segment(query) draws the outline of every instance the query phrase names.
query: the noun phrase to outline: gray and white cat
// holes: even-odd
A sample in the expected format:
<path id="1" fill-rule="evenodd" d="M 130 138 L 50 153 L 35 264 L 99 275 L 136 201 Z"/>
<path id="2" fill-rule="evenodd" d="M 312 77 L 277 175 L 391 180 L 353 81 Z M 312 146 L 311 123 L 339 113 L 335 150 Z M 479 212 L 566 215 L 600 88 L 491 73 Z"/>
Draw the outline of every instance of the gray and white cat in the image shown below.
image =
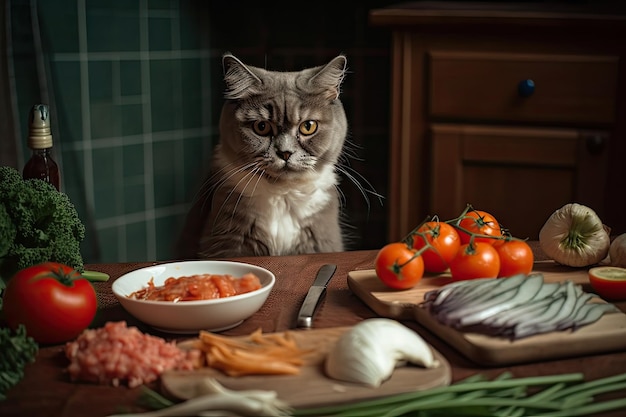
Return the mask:
<path id="1" fill-rule="evenodd" d="M 210 176 L 204 183 L 200 196 L 188 216 L 187 223 L 179 244 L 179 257 L 206 258 L 242 256 L 282 255 L 342 251 L 344 247 L 343 221 L 340 214 L 342 193 L 339 189 L 338 165 L 347 136 L 348 125 L 343 106 L 339 98 L 341 85 L 346 73 L 347 58 L 341 54 L 325 65 L 294 72 L 276 72 L 246 65 L 231 53 L 223 55 L 224 78 L 226 86 L 225 99 L 220 121 L 220 141 L 214 151 Z"/>

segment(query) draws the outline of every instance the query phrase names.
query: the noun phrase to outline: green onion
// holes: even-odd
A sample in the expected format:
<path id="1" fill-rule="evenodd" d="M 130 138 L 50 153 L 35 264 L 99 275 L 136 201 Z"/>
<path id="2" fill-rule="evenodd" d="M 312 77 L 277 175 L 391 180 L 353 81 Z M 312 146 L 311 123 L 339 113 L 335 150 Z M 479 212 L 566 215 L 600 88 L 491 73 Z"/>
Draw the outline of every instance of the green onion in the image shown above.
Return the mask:
<path id="1" fill-rule="evenodd" d="M 161 409 L 169 407 L 176 404 L 160 394 L 151 389 L 144 385 L 142 385 L 141 394 L 138 401 L 140 406 L 150 409 Z"/>
<path id="2" fill-rule="evenodd" d="M 292 416 L 379 417 L 409 416 L 414 417 L 474 416 L 495 417 L 520 417 L 531 415 L 538 417 L 568 417 L 590 415 L 615 410 L 626 410 L 626 398 L 594 402 L 594 396 L 607 393 L 626 390 L 626 373 L 586 382 L 582 373 L 515 378 L 508 371 L 489 381 L 483 374 L 476 374 L 450 385 L 426 390 L 399 394 L 358 402 L 314 408 L 295 409 Z M 171 406 L 172 402 L 145 386 L 141 397 L 146 408 L 159 409 Z M 543 387 L 543 389 L 529 394 L 530 388 Z"/>
<path id="3" fill-rule="evenodd" d="M 102 272 L 89 270 L 84 270 L 81 275 L 89 281 L 92 282 L 105 282 L 109 280 L 110 276 L 107 274 Z"/>
<path id="4" fill-rule="evenodd" d="M 594 396 L 615 391 L 626 390 L 626 373 L 584 383 L 584 375 L 580 373 L 519 378 L 513 378 L 509 372 L 500 375 L 492 380 L 488 380 L 479 374 L 450 385 L 421 391 L 411 392 L 352 403 L 315 408 L 302 408 L 294 411 L 293 416 L 335 416 L 340 417 L 359 416 L 363 417 L 374 416 L 394 417 L 405 416 L 431 417 L 444 415 L 501 416 L 522 416 L 530 414 L 537 416 L 552 417 L 588 415 L 618 409 L 626 409 L 626 398 L 593 403 Z M 542 386 L 546 387 L 529 396 L 529 388 Z"/>

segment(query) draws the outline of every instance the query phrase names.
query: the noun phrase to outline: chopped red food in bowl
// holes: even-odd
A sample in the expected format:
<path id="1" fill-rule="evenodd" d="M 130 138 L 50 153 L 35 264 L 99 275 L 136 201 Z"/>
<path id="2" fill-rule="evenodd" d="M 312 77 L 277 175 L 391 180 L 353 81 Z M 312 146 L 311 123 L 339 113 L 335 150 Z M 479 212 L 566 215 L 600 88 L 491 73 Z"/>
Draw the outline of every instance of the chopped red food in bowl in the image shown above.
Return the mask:
<path id="1" fill-rule="evenodd" d="M 148 286 L 132 293 L 129 297 L 140 300 L 169 301 L 173 302 L 186 301 L 206 300 L 218 298 L 228 297 L 260 289 L 261 285 L 259 278 L 252 273 L 248 273 L 239 278 L 234 277 L 230 275 L 208 274 L 201 274 L 176 278 L 174 277 L 167 278 L 162 286 L 155 286 L 153 278 L 148 282 Z"/>
<path id="2" fill-rule="evenodd" d="M 141 321 L 159 330 L 171 333 L 195 333 L 201 330 L 220 331 L 235 327 L 260 309 L 267 299 L 275 282 L 275 276 L 271 271 L 258 266 L 241 262 L 223 261 L 187 261 L 159 264 L 129 272 L 113 282 L 112 291 L 126 311 Z"/>

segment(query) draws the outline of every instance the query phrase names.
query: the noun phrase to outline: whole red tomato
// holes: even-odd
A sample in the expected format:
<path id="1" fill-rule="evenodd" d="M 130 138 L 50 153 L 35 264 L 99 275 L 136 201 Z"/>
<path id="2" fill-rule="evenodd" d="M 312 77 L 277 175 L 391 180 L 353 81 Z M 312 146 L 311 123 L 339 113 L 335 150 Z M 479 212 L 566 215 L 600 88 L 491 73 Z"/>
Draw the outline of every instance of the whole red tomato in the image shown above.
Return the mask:
<path id="1" fill-rule="evenodd" d="M 424 263 L 421 256 L 406 243 L 398 242 L 394 242 L 386 245 L 379 251 L 375 260 L 375 270 L 377 275 L 382 282 L 390 288 L 402 290 L 412 288 L 422 279 L 424 270 Z"/>
<path id="2" fill-rule="evenodd" d="M 524 241 L 516 239 L 511 239 L 495 245 L 494 246 L 498 254 L 500 261 L 500 269 L 498 277 L 509 277 L 520 273 L 529 274 L 532 270 L 534 262 L 534 256 L 532 250 L 528 244 Z"/>
<path id="3" fill-rule="evenodd" d="M 456 254 L 461 244 L 459 236 L 455 228 L 449 224 L 436 221 L 429 221 L 420 226 L 413 238 L 413 248 L 418 250 L 426 246 L 427 241 L 431 246 L 423 251 L 421 255 L 423 259 L 425 272 L 440 273 L 445 271 L 449 268 L 449 264 Z"/>
<path id="4" fill-rule="evenodd" d="M 19 271 L 10 280 L 5 289 L 3 310 L 6 321 L 11 328 L 16 329 L 20 323 L 25 325 L 27 333 L 37 342 L 43 344 L 50 344 L 61 343 L 71 340 L 80 334 L 91 323 L 95 316 L 97 308 L 97 297 L 91 283 L 77 271 L 68 266 L 53 262 L 48 262 L 29 267 Z"/>
<path id="5" fill-rule="evenodd" d="M 497 278 L 500 268 L 500 262 L 497 251 L 491 244 L 483 242 L 475 242 L 471 244 L 463 244 L 450 264 L 450 270 L 453 280 L 463 280 L 481 278 Z"/>
<path id="6" fill-rule="evenodd" d="M 473 234 L 477 234 L 496 237 L 502 236 L 501 228 L 499 223 L 496 218 L 487 212 L 480 210 L 469 210 L 463 217 L 459 224 L 459 226 Z M 475 237 L 473 242 L 483 242 L 492 244 L 498 240 L 487 237 Z M 463 244 L 468 243 L 470 240 L 471 235 L 459 229 L 459 235 Z"/>

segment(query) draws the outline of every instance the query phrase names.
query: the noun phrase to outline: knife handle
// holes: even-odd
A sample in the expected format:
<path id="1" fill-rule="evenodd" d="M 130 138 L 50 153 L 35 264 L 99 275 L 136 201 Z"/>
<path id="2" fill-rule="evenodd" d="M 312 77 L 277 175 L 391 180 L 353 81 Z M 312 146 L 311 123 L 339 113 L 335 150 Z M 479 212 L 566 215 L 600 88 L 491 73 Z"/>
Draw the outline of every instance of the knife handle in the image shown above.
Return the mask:
<path id="1" fill-rule="evenodd" d="M 326 290 L 326 287 L 311 287 L 307 293 L 306 297 L 302 305 L 299 313 L 297 319 L 297 326 L 300 327 L 309 328 L 312 326 L 312 322 L 313 316 Z"/>

